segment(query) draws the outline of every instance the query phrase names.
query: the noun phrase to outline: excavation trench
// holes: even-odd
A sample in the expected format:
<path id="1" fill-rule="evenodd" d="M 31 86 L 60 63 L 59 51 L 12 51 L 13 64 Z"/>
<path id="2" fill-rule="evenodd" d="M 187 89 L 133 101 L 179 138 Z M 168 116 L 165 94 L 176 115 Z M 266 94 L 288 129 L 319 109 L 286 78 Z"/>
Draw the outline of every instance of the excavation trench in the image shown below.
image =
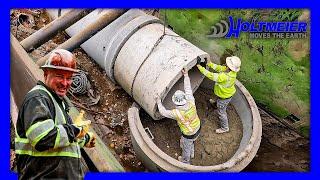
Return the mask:
<path id="1" fill-rule="evenodd" d="M 231 102 L 228 112 L 230 118 L 231 132 L 223 135 L 217 135 L 213 133 L 217 125 L 217 118 L 207 101 L 212 94 L 213 81 L 203 81 L 203 77 L 195 66 L 199 57 L 204 62 L 210 58 L 208 54 L 184 39 L 169 29 L 164 27 L 160 20 L 139 10 L 131 9 L 115 20 L 81 45 L 82 49 L 98 63 L 105 71 L 107 76 L 114 82 L 118 84 L 142 107 L 143 111 L 135 107 L 129 109 L 128 116 L 131 138 L 135 152 L 147 168 L 153 171 L 240 171 L 247 166 L 255 155 L 260 144 L 262 131 L 260 116 L 253 98 L 240 82 L 236 82 L 237 92 Z M 166 119 L 156 122 L 152 120 L 160 120 L 161 116 L 157 110 L 155 98 L 159 94 L 167 109 L 174 108 L 170 98 L 177 89 L 183 90 L 183 80 L 181 72 L 183 68 L 188 69 L 193 91 L 197 101 L 197 106 L 203 125 L 200 137 L 196 144 L 196 157 L 193 161 L 193 165 L 185 164 L 176 160 L 176 156 L 180 154 L 178 143 L 180 135 L 176 122 Z M 103 14 L 105 10 L 94 10 L 65 31 L 71 36 L 76 36 L 79 31 L 94 22 L 99 15 Z M 147 126 L 155 137 L 154 142 L 144 130 Z"/>
<path id="2" fill-rule="evenodd" d="M 185 164 L 177 160 L 177 156 L 181 154 L 181 150 L 179 146 L 179 139 L 181 135 L 175 121 L 166 119 L 160 122 L 155 122 L 141 109 L 136 105 L 129 109 L 128 114 L 129 123 L 133 146 L 137 155 L 148 168 L 153 171 L 240 171 L 246 167 L 251 161 L 255 155 L 260 145 L 262 130 L 260 116 L 256 105 L 253 99 L 243 85 L 237 81 L 236 86 L 237 92 L 233 97 L 227 110 L 229 118 L 230 128 L 231 129 L 229 133 L 217 135 L 213 131 L 218 127 L 217 116 L 213 111 L 212 105 L 207 101 L 212 95 L 213 82 L 206 79 L 201 83 L 200 87 L 194 94 L 196 100 L 197 110 L 202 123 L 201 135 L 195 144 L 195 157 L 192 161 L 191 165 Z"/>
<path id="3" fill-rule="evenodd" d="M 230 126 L 230 133 L 220 134 L 215 134 L 215 129 L 219 127 L 218 122 L 218 117 L 216 113 L 214 113 L 214 106 L 207 101 L 212 97 L 212 92 L 203 88 L 199 88 L 194 94 L 195 100 L 196 100 L 197 112 L 202 124 L 200 136 L 195 143 L 195 158 L 191 160 L 191 164 L 199 166 L 208 166 L 220 164 L 225 162 L 233 156 L 239 147 L 242 136 L 242 123 L 233 105 L 229 106 L 227 110 Z M 181 153 L 181 149 L 179 145 L 179 141 L 181 134 L 176 121 L 171 119 L 164 119 L 161 121 L 155 121 L 146 113 L 141 109 L 139 114 L 141 119 L 142 126 L 145 128 L 147 133 L 149 133 L 148 128 L 151 133 L 150 137 L 153 137 L 153 143 L 160 148 L 163 152 L 176 159 Z"/>

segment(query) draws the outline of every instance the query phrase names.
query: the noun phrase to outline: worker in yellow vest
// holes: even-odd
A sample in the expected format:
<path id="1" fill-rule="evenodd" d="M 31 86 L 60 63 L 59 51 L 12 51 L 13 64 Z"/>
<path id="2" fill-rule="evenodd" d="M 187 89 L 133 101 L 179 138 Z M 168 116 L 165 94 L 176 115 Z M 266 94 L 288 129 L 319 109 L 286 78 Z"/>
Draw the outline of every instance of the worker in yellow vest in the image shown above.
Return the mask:
<path id="1" fill-rule="evenodd" d="M 180 90 L 177 90 L 172 97 L 172 101 L 176 106 L 176 108 L 172 110 L 168 110 L 163 106 L 159 97 L 157 97 L 157 103 L 160 114 L 165 117 L 177 120 L 180 130 L 182 134 L 180 141 L 180 146 L 182 149 L 182 156 L 178 156 L 178 160 L 185 163 L 190 164 L 190 159 L 194 157 L 194 142 L 198 137 L 200 133 L 201 124 L 197 112 L 195 104 L 195 99 L 194 99 L 191 87 L 190 79 L 188 75 L 188 71 L 185 69 L 183 69 L 182 72 L 184 76 L 184 92 Z"/>
<path id="2" fill-rule="evenodd" d="M 69 115 L 70 105 L 66 100 L 66 95 L 71 85 L 73 73 L 78 71 L 76 68 L 76 60 L 72 53 L 63 49 L 55 49 L 50 55 L 45 64 L 41 67 L 44 72 L 44 82 L 39 81 L 36 86 L 27 93 L 23 102 L 20 108 L 16 126 L 15 150 L 17 161 L 18 179 L 83 179 L 84 175 L 83 168 L 81 162 L 81 153 L 80 148 L 85 147 L 92 148 L 95 144 L 95 138 L 93 134 L 85 130 L 86 124 L 75 123 Z"/>
<path id="3" fill-rule="evenodd" d="M 205 69 L 205 68 L 198 64 L 197 66 L 201 73 L 211 80 L 215 81 L 214 90 L 214 94 L 218 97 L 216 102 L 217 104 L 217 110 L 220 123 L 220 128 L 216 129 L 216 133 L 221 134 L 229 131 L 228 119 L 226 109 L 227 111 L 227 106 L 231 100 L 236 91 L 235 84 L 236 79 L 237 75 L 237 72 L 239 72 L 241 64 L 241 59 L 236 56 L 226 57 L 226 65 L 228 66 L 218 65 L 208 61 L 207 66 L 209 67 L 216 71 L 218 73 L 213 73 Z"/>

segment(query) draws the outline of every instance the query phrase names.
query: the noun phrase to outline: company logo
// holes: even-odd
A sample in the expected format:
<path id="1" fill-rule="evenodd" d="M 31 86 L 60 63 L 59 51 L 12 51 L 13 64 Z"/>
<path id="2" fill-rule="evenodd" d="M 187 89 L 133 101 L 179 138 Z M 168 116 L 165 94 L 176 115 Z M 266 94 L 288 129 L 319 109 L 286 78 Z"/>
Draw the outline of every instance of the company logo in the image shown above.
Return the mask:
<path id="1" fill-rule="evenodd" d="M 296 21 L 292 22 L 266 22 L 262 21 L 258 22 L 251 22 L 243 21 L 241 18 L 235 19 L 231 16 L 229 16 L 229 23 L 223 20 L 222 20 L 211 27 L 212 31 L 211 35 L 207 35 L 208 38 L 230 38 L 235 37 L 233 38 L 238 38 L 242 32 L 249 33 L 249 38 L 307 38 L 307 32 L 308 24 L 305 22 L 300 22 Z"/>
<path id="2" fill-rule="evenodd" d="M 216 23 L 214 27 L 213 25 L 211 28 L 212 32 L 213 33 L 207 36 L 210 38 L 219 38 L 223 37 L 227 34 L 229 29 L 229 25 L 228 22 L 224 21 L 225 20 L 220 20 L 220 22 Z M 218 29 L 216 28 L 219 27 Z"/>

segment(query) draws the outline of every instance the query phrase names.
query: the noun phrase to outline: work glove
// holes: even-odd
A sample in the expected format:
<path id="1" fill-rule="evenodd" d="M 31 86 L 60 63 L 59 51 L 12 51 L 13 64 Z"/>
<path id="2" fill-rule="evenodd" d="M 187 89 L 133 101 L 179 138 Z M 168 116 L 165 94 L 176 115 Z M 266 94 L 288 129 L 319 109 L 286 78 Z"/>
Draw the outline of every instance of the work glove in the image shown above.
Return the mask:
<path id="1" fill-rule="evenodd" d="M 96 138 L 92 132 L 87 132 L 85 136 L 86 136 L 86 139 L 89 139 L 87 143 L 86 142 L 85 147 L 90 148 L 95 147 L 95 142 Z"/>
<path id="2" fill-rule="evenodd" d="M 202 65 L 200 66 L 206 67 L 206 63 L 204 59 L 201 59 L 198 55 L 197 58 L 197 64 Z"/>
<path id="3" fill-rule="evenodd" d="M 84 112 L 82 109 L 79 114 L 74 120 L 74 124 L 78 129 L 79 127 L 80 131 L 76 137 L 79 138 L 81 138 L 85 136 L 89 129 L 91 122 L 90 120 L 84 120 Z"/>
<path id="4" fill-rule="evenodd" d="M 200 64 L 202 61 L 200 57 L 198 55 L 197 57 L 197 64 Z"/>
<path id="5" fill-rule="evenodd" d="M 81 127 L 75 125 L 79 130 L 79 132 L 76 136 L 76 138 L 81 139 L 84 137 L 85 137 L 85 136 L 87 132 L 84 127 L 79 126 Z"/>

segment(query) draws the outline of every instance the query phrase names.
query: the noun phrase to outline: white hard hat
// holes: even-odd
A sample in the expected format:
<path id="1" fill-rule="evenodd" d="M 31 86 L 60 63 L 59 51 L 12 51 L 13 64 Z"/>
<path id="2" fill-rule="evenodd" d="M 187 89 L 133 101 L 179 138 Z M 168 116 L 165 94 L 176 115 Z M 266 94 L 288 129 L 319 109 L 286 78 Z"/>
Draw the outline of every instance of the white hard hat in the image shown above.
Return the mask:
<path id="1" fill-rule="evenodd" d="M 227 65 L 232 71 L 237 72 L 240 70 L 241 62 L 240 58 L 236 56 L 230 56 L 232 57 L 227 57 L 226 59 L 226 63 Z"/>
<path id="2" fill-rule="evenodd" d="M 172 97 L 172 100 L 174 104 L 179 105 L 180 105 L 180 106 L 185 104 L 187 103 L 186 99 L 185 94 L 183 91 L 179 90 L 177 90 Z"/>

